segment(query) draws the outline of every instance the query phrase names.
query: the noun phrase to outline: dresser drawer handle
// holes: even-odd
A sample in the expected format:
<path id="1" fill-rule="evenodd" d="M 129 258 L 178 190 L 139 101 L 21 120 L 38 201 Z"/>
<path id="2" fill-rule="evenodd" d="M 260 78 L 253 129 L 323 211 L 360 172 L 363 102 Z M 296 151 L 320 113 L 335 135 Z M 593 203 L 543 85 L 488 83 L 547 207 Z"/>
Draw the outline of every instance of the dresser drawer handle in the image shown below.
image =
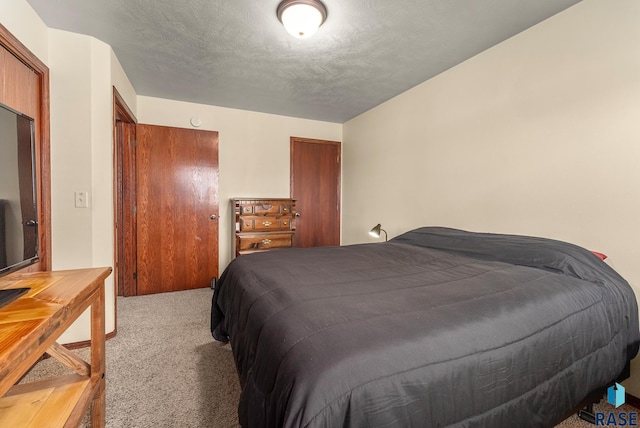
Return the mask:
<path id="1" fill-rule="evenodd" d="M 262 239 L 262 244 L 267 245 L 269 245 L 272 241 L 269 239 L 264 239 L 263 241 Z"/>
<path id="2" fill-rule="evenodd" d="M 272 222 L 268 221 L 264 221 L 266 222 L 263 222 L 263 225 L 266 227 L 268 227 L 272 225 Z"/>

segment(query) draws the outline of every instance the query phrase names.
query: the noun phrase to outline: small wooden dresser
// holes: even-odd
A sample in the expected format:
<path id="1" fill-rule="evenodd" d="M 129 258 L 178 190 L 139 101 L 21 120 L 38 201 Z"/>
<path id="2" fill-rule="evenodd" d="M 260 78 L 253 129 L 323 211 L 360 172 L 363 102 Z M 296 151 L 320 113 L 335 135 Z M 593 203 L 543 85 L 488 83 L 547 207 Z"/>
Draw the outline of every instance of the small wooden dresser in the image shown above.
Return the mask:
<path id="1" fill-rule="evenodd" d="M 280 198 L 271 199 L 267 198 L 236 198 L 232 200 L 235 214 L 235 256 L 255 252 L 289 247 L 293 247 L 295 230 L 295 200 Z"/>

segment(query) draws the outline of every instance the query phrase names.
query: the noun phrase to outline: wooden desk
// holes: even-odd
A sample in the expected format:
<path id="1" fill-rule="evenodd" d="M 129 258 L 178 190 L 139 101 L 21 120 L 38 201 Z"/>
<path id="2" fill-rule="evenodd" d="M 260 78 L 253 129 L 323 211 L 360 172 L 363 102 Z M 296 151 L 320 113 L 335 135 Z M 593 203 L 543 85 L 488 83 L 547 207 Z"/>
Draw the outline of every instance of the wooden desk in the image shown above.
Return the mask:
<path id="1" fill-rule="evenodd" d="M 79 425 L 90 403 L 92 414 L 92 427 L 105 427 L 105 304 L 104 281 L 111 271 L 110 267 L 50 272 L 16 273 L 0 279 L 0 289 L 8 288 L 29 287 L 29 292 L 7 306 L 0 309 L 0 398 L 0 427 L 71 427 Z M 91 307 L 91 353 L 90 364 L 54 341 L 89 307 Z M 45 352 L 76 372 L 69 375 L 25 384 L 15 385 Z"/>

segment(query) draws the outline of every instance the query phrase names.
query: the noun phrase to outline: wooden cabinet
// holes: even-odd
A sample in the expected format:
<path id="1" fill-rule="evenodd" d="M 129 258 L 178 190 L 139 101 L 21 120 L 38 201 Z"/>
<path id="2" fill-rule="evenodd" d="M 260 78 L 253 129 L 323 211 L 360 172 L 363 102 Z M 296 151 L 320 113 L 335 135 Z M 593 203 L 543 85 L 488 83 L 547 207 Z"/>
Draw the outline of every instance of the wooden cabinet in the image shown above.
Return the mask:
<path id="1" fill-rule="evenodd" d="M 104 281 L 111 271 L 109 267 L 52 272 L 16 273 L 0 279 L 0 289 L 17 288 L 31 288 L 27 293 L 0 310 L 0 427 L 69 427 L 78 426 L 87 408 L 91 406 L 92 415 L 91 426 L 96 428 L 105 426 L 105 298 Z M 91 308 L 91 355 L 89 364 L 57 343 L 57 339 L 87 308 Z M 64 364 L 75 373 L 60 377 L 23 384 L 14 384 L 46 353 Z"/>
<path id="2" fill-rule="evenodd" d="M 295 200 L 280 198 L 271 199 L 267 198 L 237 198 L 232 200 L 235 217 L 235 256 L 249 253 L 289 247 L 293 246 L 295 230 Z"/>

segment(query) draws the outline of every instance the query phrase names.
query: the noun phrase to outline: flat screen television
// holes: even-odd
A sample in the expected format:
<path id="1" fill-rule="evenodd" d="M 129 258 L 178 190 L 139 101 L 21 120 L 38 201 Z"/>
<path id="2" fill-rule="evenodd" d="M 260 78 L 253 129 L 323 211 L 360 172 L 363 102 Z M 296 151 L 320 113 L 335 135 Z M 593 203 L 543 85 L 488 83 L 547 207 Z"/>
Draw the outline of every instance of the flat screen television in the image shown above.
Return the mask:
<path id="1" fill-rule="evenodd" d="M 38 245 L 38 225 L 36 189 L 36 166 L 34 132 L 34 123 L 33 119 L 0 103 L 0 276 L 24 267 L 39 260 Z"/>

